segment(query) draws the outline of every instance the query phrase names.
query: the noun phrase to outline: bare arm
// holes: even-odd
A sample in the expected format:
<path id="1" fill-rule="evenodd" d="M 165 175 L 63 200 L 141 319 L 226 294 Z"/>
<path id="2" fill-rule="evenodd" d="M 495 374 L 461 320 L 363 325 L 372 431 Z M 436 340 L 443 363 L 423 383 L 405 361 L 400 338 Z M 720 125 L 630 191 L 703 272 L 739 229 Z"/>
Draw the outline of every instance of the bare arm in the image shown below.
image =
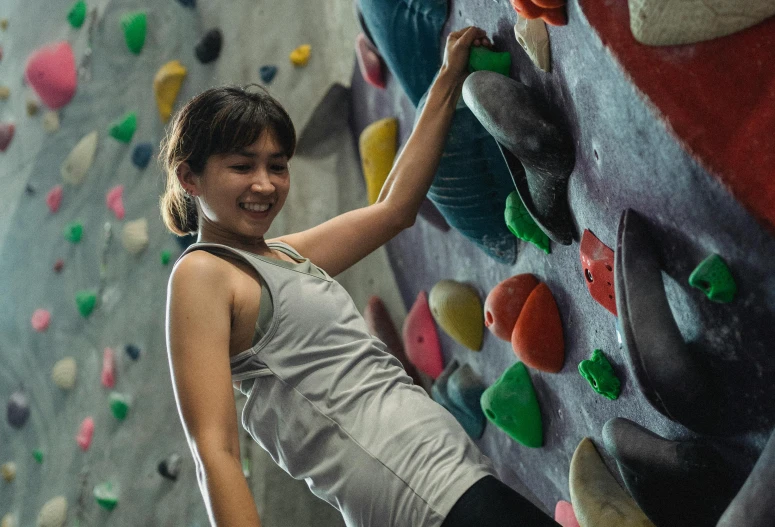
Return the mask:
<path id="1" fill-rule="evenodd" d="M 229 360 L 229 345 L 233 297 L 228 278 L 230 270 L 227 263 L 215 256 L 202 251 L 196 251 L 182 258 L 173 271 L 168 288 L 167 319 L 167 343 L 173 386 L 181 419 L 197 468 L 197 477 L 212 526 L 260 527 L 260 522 L 253 498 L 241 469 L 237 422 Z"/>

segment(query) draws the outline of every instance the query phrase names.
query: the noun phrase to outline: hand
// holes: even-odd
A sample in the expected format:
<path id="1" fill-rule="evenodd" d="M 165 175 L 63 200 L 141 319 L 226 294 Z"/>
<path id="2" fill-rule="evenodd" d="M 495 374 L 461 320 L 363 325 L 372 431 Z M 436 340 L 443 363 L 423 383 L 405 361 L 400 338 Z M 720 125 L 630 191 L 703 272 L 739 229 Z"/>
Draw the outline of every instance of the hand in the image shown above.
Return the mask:
<path id="1" fill-rule="evenodd" d="M 491 48 L 492 45 L 484 30 L 474 26 L 470 26 L 448 34 L 442 67 L 441 69 L 462 85 L 462 82 L 468 74 L 468 64 L 471 45 Z"/>

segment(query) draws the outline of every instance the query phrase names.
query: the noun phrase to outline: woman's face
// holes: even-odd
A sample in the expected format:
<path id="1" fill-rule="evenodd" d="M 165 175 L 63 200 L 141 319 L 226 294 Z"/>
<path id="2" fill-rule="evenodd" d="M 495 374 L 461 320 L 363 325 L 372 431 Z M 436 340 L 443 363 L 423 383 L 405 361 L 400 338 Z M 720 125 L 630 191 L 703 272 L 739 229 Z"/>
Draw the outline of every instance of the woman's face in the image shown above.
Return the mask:
<path id="1" fill-rule="evenodd" d="M 290 180 L 287 157 L 271 132 L 264 132 L 256 142 L 237 153 L 213 155 L 208 158 L 202 175 L 196 178 L 196 194 L 199 199 L 201 229 L 205 232 L 245 241 L 263 237 L 285 202 L 289 190 Z M 269 210 L 263 210 L 269 205 Z"/>

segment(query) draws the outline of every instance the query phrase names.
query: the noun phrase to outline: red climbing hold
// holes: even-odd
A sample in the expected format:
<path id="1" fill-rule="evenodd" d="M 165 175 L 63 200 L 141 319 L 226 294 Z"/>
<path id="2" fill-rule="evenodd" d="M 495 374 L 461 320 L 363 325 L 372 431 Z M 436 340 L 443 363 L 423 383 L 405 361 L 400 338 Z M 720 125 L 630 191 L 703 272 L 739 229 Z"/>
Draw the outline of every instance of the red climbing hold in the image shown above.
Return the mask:
<path id="1" fill-rule="evenodd" d="M 617 316 L 613 268 L 614 270 L 614 252 L 600 241 L 591 231 L 585 230 L 582 237 L 580 248 L 580 256 L 586 285 L 592 297 L 615 316 Z"/>
<path id="2" fill-rule="evenodd" d="M 14 136 L 15 130 L 15 125 L 11 123 L 0 123 L 0 152 L 6 151 L 12 140 Z"/>
<path id="3" fill-rule="evenodd" d="M 53 267 L 54 271 L 58 273 L 62 271 L 64 267 L 64 260 L 61 259 L 57 259 Z"/>
<path id="4" fill-rule="evenodd" d="M 369 40 L 364 33 L 360 33 L 356 38 L 355 48 L 357 60 L 362 77 L 370 84 L 375 87 L 382 89 L 386 88 L 386 79 L 385 79 L 383 62 L 375 46 Z"/>
<path id="5" fill-rule="evenodd" d="M 405 350 L 409 359 L 419 370 L 435 379 L 443 372 L 443 362 L 438 335 L 425 291 L 421 291 L 406 318 L 403 327 L 403 337 Z"/>
<path id="6" fill-rule="evenodd" d="M 550 25 L 567 25 L 567 16 L 564 3 L 557 0 L 511 0 L 512 7 L 522 18 L 531 19 L 540 18 Z M 557 7 L 542 7 L 551 5 Z"/>
<path id="7" fill-rule="evenodd" d="M 57 185 L 49 191 L 46 197 L 46 203 L 51 212 L 53 213 L 57 212 L 61 204 L 63 196 L 63 189 L 62 185 Z"/>
<path id="8" fill-rule="evenodd" d="M 52 109 L 58 109 L 66 105 L 74 96 L 77 85 L 77 75 L 74 54 L 69 42 L 64 41 L 37 49 L 29 59 L 25 69 L 25 80 L 34 90 L 42 101 Z"/>
<path id="9" fill-rule="evenodd" d="M 556 373 L 560 371 L 564 362 L 564 342 L 561 319 L 555 300 L 548 286 L 544 283 L 540 283 L 529 295 L 515 326 L 512 336 L 511 341 L 514 352 L 527 366 L 551 373 Z"/>
<path id="10" fill-rule="evenodd" d="M 506 341 L 511 341 L 513 331 L 520 313 L 528 297 L 539 282 L 532 274 L 519 274 L 502 281 L 491 290 L 486 299 L 484 307 L 485 315 L 485 326 L 497 337 Z"/>

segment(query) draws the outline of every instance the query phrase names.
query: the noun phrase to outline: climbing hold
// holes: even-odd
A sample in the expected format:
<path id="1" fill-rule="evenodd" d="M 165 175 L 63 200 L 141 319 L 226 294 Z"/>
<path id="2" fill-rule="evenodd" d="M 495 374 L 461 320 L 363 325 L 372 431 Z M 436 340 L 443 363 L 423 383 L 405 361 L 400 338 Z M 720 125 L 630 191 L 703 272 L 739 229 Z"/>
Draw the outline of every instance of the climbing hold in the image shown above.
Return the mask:
<path id="1" fill-rule="evenodd" d="M 0 472 L 1 472 L 4 480 L 10 483 L 16 478 L 17 468 L 15 462 L 5 462 L 0 468 Z"/>
<path id="2" fill-rule="evenodd" d="M 113 388 L 115 385 L 115 375 L 116 371 L 115 364 L 115 356 L 114 352 L 110 347 L 105 347 L 103 354 L 103 361 L 101 375 L 101 382 L 104 387 L 109 388 Z"/>
<path id="3" fill-rule="evenodd" d="M 190 8 L 195 8 L 196 4 L 196 0 L 178 0 L 178 1 L 182 6 Z"/>
<path id="4" fill-rule="evenodd" d="M 176 481 L 180 471 L 181 456 L 177 453 L 173 453 L 166 459 L 159 462 L 157 469 L 160 475 L 172 481 Z"/>
<path id="5" fill-rule="evenodd" d="M 111 483 L 102 483 L 94 487 L 94 496 L 97 503 L 106 510 L 111 510 L 115 508 L 118 503 L 118 494 L 113 489 Z"/>
<path id="6" fill-rule="evenodd" d="M 270 84 L 275 77 L 278 71 L 278 67 L 274 65 L 264 65 L 259 68 L 259 75 L 261 79 L 264 84 Z"/>
<path id="7" fill-rule="evenodd" d="M 135 132 L 137 125 L 137 118 L 135 112 L 127 112 L 125 115 L 111 123 L 109 130 L 109 135 L 122 142 L 127 143 L 131 142 L 131 140 Z"/>
<path id="8" fill-rule="evenodd" d="M 494 335 L 503 340 L 510 342 L 516 322 L 529 295 L 540 282 L 531 274 L 519 274 L 503 280 L 492 289 L 485 300 L 484 309 L 484 324 Z"/>
<path id="9" fill-rule="evenodd" d="M 116 419 L 123 420 L 126 418 L 130 407 L 131 401 L 130 397 L 116 392 L 112 392 L 109 397 L 111 411 Z"/>
<path id="10" fill-rule="evenodd" d="M 724 456 L 708 440 L 672 441 L 663 438 L 629 420 L 622 418 L 614 418 L 605 423 L 603 430 L 603 440 L 608 453 L 615 459 L 627 490 L 647 516 L 657 525 L 683 525 L 689 517 L 692 524 L 714 526 L 745 480 L 745 474 L 724 460 Z"/>
<path id="11" fill-rule="evenodd" d="M 28 183 L 25 187 L 25 193 L 30 196 L 34 195 L 36 192 L 35 187 Z"/>
<path id="12" fill-rule="evenodd" d="M 617 399 L 620 393 L 621 384 L 608 360 L 600 349 L 595 349 L 590 359 L 584 360 L 579 363 L 578 368 L 579 372 L 583 376 L 596 392 L 611 400 Z"/>
<path id="13" fill-rule="evenodd" d="M 63 496 L 57 496 L 44 504 L 39 513 L 37 520 L 37 527 L 63 527 L 66 521 L 68 505 L 66 498 Z"/>
<path id="14" fill-rule="evenodd" d="M 511 54 L 508 52 L 496 52 L 485 47 L 479 47 L 473 46 L 470 50 L 468 65 L 469 72 L 482 71 L 490 71 L 498 73 L 505 76 L 509 76 L 511 64 Z"/>
<path id="15" fill-rule="evenodd" d="M 44 454 L 42 450 L 40 449 L 36 449 L 32 451 L 33 458 L 35 459 L 37 463 L 42 464 L 44 459 Z"/>
<path id="16" fill-rule="evenodd" d="M 551 119 L 547 110 L 526 86 L 511 78 L 488 71 L 478 71 L 469 75 L 463 86 L 463 97 L 467 105 L 488 132 L 494 137 L 500 148 L 520 197 L 531 216 L 542 230 L 556 243 L 571 245 L 573 238 L 573 222 L 571 218 L 567 192 L 568 180 L 575 165 L 574 141 L 567 129 Z"/>
<path id="17" fill-rule="evenodd" d="M 114 213 L 117 219 L 122 220 L 125 215 L 125 211 L 123 203 L 123 197 L 124 185 L 117 185 L 109 190 L 106 195 L 106 204 L 108 209 Z"/>
<path id="18" fill-rule="evenodd" d="M 688 348 L 673 316 L 665 291 L 658 249 L 645 220 L 633 210 L 628 209 L 622 212 L 617 235 L 617 249 L 615 253 L 615 280 L 617 311 L 622 330 L 626 362 L 639 389 L 653 406 L 667 417 L 697 432 L 719 435 L 722 431 L 719 415 L 720 402 L 715 377 L 699 354 Z"/>
<path id="19" fill-rule="evenodd" d="M 68 13 L 67 18 L 70 24 L 75 28 L 80 28 L 83 24 L 85 20 L 87 12 L 87 8 L 85 0 L 79 0 L 73 5 Z"/>
<path id="20" fill-rule="evenodd" d="M 461 366 L 453 359 L 434 383 L 431 390 L 432 398 L 451 413 L 472 439 L 479 439 L 483 435 L 486 424 L 486 420 L 481 407 L 480 401 L 486 387 L 467 363 Z"/>
<path id="21" fill-rule="evenodd" d="M 601 242 L 591 231 L 584 229 L 580 246 L 580 256 L 585 282 L 590 293 L 593 298 L 615 316 L 617 315 L 615 295 L 613 268 L 614 264 L 614 254 L 612 250 Z"/>
<path id="22" fill-rule="evenodd" d="M 7 420 L 12 427 L 19 429 L 26 423 L 30 415 L 30 404 L 28 399 L 24 392 L 20 391 L 15 391 L 9 398 L 7 405 Z"/>
<path id="23" fill-rule="evenodd" d="M 553 519 L 563 527 L 580 527 L 575 515 L 572 504 L 563 500 L 559 500 L 556 505 Z"/>
<path id="24" fill-rule="evenodd" d="M 125 347 L 125 351 L 129 356 L 132 360 L 137 361 L 139 358 L 141 351 L 139 347 L 135 345 L 131 344 L 127 344 Z"/>
<path id="25" fill-rule="evenodd" d="M 311 45 L 307 44 L 299 46 L 290 53 L 289 57 L 294 66 L 300 67 L 301 66 L 306 66 L 310 58 L 311 52 Z"/>
<path id="26" fill-rule="evenodd" d="M 518 318 L 511 337 L 512 347 L 517 356 L 528 366 L 551 373 L 556 373 L 561 370 L 564 360 L 564 343 L 562 325 L 559 312 L 552 293 L 545 283 L 540 283 L 529 295 Z"/>
<path id="27" fill-rule="evenodd" d="M 40 332 L 45 331 L 48 327 L 50 323 L 51 317 L 50 312 L 44 309 L 36 309 L 31 318 L 31 324 L 34 330 Z"/>
<path id="28" fill-rule="evenodd" d="M 515 38 L 534 64 L 544 71 L 549 72 L 551 69 L 551 58 L 548 32 L 544 21 L 539 19 L 529 19 L 518 16 L 518 20 L 514 27 Z"/>
<path id="29" fill-rule="evenodd" d="M 0 19 L 0 29 L 4 31 L 7 29 L 8 25 L 9 22 L 7 18 L 4 18 Z"/>
<path id="30" fill-rule="evenodd" d="M 483 393 L 481 399 L 481 406 L 487 419 L 503 430 L 513 439 L 528 447 L 537 448 L 543 446 L 543 429 L 540 408 L 527 368 L 522 362 L 517 362 L 505 371 L 498 380 Z"/>
<path id="31" fill-rule="evenodd" d="M 63 197 L 63 189 L 62 185 L 55 185 L 49 192 L 46 197 L 46 203 L 51 212 L 53 213 L 57 212 L 61 204 Z"/>
<path id="32" fill-rule="evenodd" d="M 75 94 L 77 86 L 77 75 L 73 50 L 68 42 L 63 41 L 40 48 L 31 55 L 25 67 L 24 78 L 27 84 L 31 86 L 42 102 L 52 109 L 58 109 L 68 104 Z"/>
<path id="33" fill-rule="evenodd" d="M 147 221 L 144 217 L 140 219 L 128 222 L 124 226 L 122 232 L 122 243 L 126 250 L 133 254 L 138 254 L 145 250 L 149 243 Z"/>
<path id="34" fill-rule="evenodd" d="M 484 324 L 482 303 L 476 290 L 472 286 L 449 279 L 437 282 L 429 293 L 429 305 L 434 318 L 441 328 L 457 342 L 474 351 L 479 351 L 482 347 Z"/>
<path id="35" fill-rule="evenodd" d="M 153 149 L 152 144 L 147 142 L 145 143 L 141 143 L 135 146 L 131 158 L 134 165 L 141 170 L 146 168 L 150 161 L 152 154 Z"/>
<path id="36" fill-rule="evenodd" d="M 366 184 L 369 204 L 376 203 L 382 188 L 392 168 L 397 151 L 398 143 L 397 129 L 398 125 L 397 119 L 390 117 L 373 122 L 364 129 L 359 138 L 359 148 L 363 171 Z"/>
<path id="37" fill-rule="evenodd" d="M 15 514 L 9 513 L 4 515 L 0 521 L 0 527 L 18 527 L 18 518 Z"/>
<path id="38" fill-rule="evenodd" d="M 377 88 L 384 89 L 386 86 L 386 81 L 384 73 L 384 65 L 377 49 L 369 40 L 365 33 L 360 33 L 356 38 L 355 45 L 356 57 L 361 75 L 366 82 Z"/>
<path id="39" fill-rule="evenodd" d="M 91 444 L 95 426 L 93 418 L 87 417 L 81 423 L 76 439 L 77 444 L 83 451 L 87 451 Z"/>
<path id="40" fill-rule="evenodd" d="M 76 293 L 76 304 L 81 315 L 86 318 L 91 314 L 95 307 L 97 298 L 96 295 L 96 291 L 92 290 L 81 290 Z"/>
<path id="41" fill-rule="evenodd" d="M 144 45 L 147 29 L 147 14 L 143 11 L 135 11 L 123 15 L 119 21 L 123 30 L 127 46 L 132 53 L 139 55 Z"/>
<path id="42" fill-rule="evenodd" d="M 757 461 L 742 487 L 726 509 L 716 527 L 767 527 L 775 525 L 775 511 L 772 506 L 775 501 L 775 442 L 775 432 L 773 432 L 761 452 Z"/>
<path id="43" fill-rule="evenodd" d="M 203 64 L 211 62 L 217 59 L 220 54 L 222 46 L 222 34 L 220 30 L 215 28 L 206 33 L 195 47 L 195 54 L 198 60 Z"/>
<path id="44" fill-rule="evenodd" d="M 64 182 L 74 185 L 78 185 L 82 183 L 87 173 L 93 162 L 97 146 L 98 135 L 96 131 L 92 131 L 81 139 L 72 150 L 62 164 L 60 168 L 60 172 Z"/>
<path id="45" fill-rule="evenodd" d="M 531 243 L 548 254 L 551 252 L 549 238 L 534 221 L 527 209 L 522 202 L 517 191 L 513 191 L 508 196 L 504 213 L 505 222 L 510 232 L 520 239 Z"/>
<path id="46" fill-rule="evenodd" d="M 690 285 L 703 291 L 710 300 L 721 303 L 728 303 L 733 300 L 737 292 L 737 287 L 729 269 L 720 256 L 716 254 L 712 254 L 706 258 L 694 269 L 689 278 Z"/>
<path id="47" fill-rule="evenodd" d="M 10 89 L 6 86 L 0 86 L 0 100 L 7 100 L 10 96 Z"/>
<path id="48" fill-rule="evenodd" d="M 81 240 L 83 232 L 83 227 L 81 223 L 77 222 L 74 222 L 67 224 L 64 230 L 64 238 L 73 243 L 77 243 Z"/>
<path id="49" fill-rule="evenodd" d="M 26 102 L 26 112 L 29 117 L 33 117 L 34 116 L 38 113 L 40 108 L 38 104 L 35 100 L 29 98 Z"/>
<path id="50" fill-rule="evenodd" d="M 161 261 L 162 265 L 168 265 L 171 260 L 171 251 L 167 250 L 163 250 L 161 253 Z"/>
<path id="51" fill-rule="evenodd" d="M 187 74 L 187 69 L 177 60 L 173 60 L 163 65 L 158 71 L 154 77 L 153 86 L 154 93 L 159 114 L 163 123 L 168 122 L 172 114 L 174 104 L 177 98 L 184 80 Z M 150 149 L 147 147 L 148 153 L 148 158 L 150 158 Z M 141 164 L 136 161 L 135 164 Z"/>
<path id="52" fill-rule="evenodd" d="M 567 14 L 564 6 L 565 2 L 554 2 L 542 0 L 511 0 L 511 4 L 520 17 L 530 19 L 541 18 L 547 23 L 551 25 L 559 26 L 567 24 Z"/>
<path id="53" fill-rule="evenodd" d="M 43 128 L 46 132 L 51 133 L 55 132 L 59 129 L 60 125 L 58 113 L 54 111 L 47 111 L 44 115 L 42 120 L 42 124 Z"/>
<path id="54" fill-rule="evenodd" d="M 10 144 L 14 136 L 15 132 L 15 125 L 11 123 L 0 123 L 0 152 L 5 152 Z"/>
<path id="55" fill-rule="evenodd" d="M 60 389 L 67 390 L 72 389 L 75 385 L 77 370 L 77 365 L 75 359 L 72 357 L 67 357 L 57 361 L 52 369 L 51 377 L 53 381 Z"/>
<path id="56" fill-rule="evenodd" d="M 412 307 L 406 316 L 402 330 L 404 345 L 408 359 L 422 372 L 435 379 L 443 372 L 443 360 L 438 336 L 425 291 L 420 291 Z"/>
<path id="57" fill-rule="evenodd" d="M 631 497 L 621 488 L 604 463 L 591 440 L 585 437 L 577 447 L 570 464 L 569 485 L 573 508 L 580 525 L 600 527 L 655 527 Z"/>

